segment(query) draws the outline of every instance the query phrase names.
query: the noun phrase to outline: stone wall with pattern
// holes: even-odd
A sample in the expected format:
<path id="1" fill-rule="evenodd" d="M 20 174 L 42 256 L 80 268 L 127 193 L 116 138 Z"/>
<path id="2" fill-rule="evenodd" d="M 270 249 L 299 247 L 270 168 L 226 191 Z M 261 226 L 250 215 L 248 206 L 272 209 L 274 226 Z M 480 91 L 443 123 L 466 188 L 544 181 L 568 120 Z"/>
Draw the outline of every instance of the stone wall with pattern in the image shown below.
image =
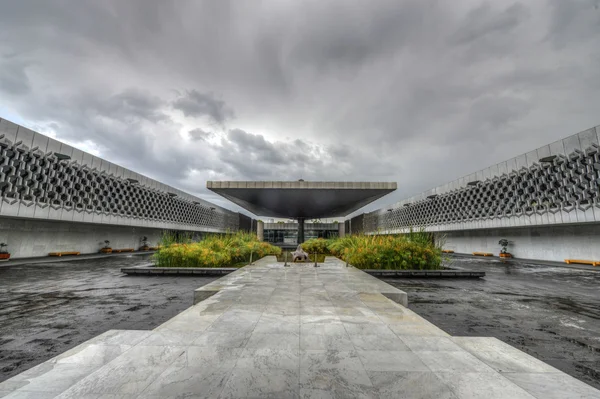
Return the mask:
<path id="1" fill-rule="evenodd" d="M 221 232 L 239 230 L 240 214 L 228 210 L 82 151 L 6 120 L 0 120 L 0 216 L 7 217 L 128 226 L 162 229 L 210 232 Z"/>
<path id="2" fill-rule="evenodd" d="M 360 223 L 363 231 L 370 233 L 405 233 L 411 227 L 424 227 L 430 231 L 448 231 L 574 224 L 600 222 L 600 126 L 592 128 L 448 183 L 376 211 L 355 217 L 352 224 Z"/>

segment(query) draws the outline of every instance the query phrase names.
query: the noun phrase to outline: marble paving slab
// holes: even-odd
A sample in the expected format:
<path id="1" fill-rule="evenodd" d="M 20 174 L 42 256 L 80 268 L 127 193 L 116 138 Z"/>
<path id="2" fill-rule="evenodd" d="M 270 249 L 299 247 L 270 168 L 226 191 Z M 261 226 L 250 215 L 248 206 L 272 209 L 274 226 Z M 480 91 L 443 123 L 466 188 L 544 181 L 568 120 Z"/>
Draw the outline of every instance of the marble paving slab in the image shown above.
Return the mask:
<path id="1" fill-rule="evenodd" d="M 109 331 L 0 384 L 0 398 L 57 398 L 110 399 L 147 398 L 449 398 L 529 398 L 600 398 L 600 391 L 494 338 L 482 337 L 453 337 L 405 307 L 407 294 L 330 256 L 317 269 L 310 264 L 293 264 L 286 268 L 272 257 L 267 257 L 198 289 L 198 303 L 151 331 Z"/>

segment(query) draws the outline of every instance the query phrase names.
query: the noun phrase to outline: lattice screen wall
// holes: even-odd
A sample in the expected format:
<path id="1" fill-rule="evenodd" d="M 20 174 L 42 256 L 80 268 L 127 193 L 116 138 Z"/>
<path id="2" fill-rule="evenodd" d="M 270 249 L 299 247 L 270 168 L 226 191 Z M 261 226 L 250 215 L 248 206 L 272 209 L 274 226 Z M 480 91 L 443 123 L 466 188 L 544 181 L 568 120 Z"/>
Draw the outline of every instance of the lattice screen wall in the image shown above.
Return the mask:
<path id="1" fill-rule="evenodd" d="M 45 150 L 25 144 L 19 140 L 18 130 L 23 128 L 3 120 L 4 131 L 9 127 L 17 126 L 16 136 L 11 141 L 0 129 L 0 215 L 66 220 L 62 214 L 72 214 L 73 220 L 169 228 L 182 228 L 188 230 L 222 231 L 238 229 L 239 215 L 235 213 L 156 182 L 152 185 L 159 185 L 167 190 L 162 190 L 146 185 L 151 179 L 144 178 L 144 182 L 125 176 L 124 169 L 119 167 L 121 177 L 71 159 L 72 151 L 67 155 L 46 144 Z"/>
<path id="2" fill-rule="evenodd" d="M 600 222 L 600 129 L 594 128 L 503 163 L 505 173 L 498 173 L 502 169 L 496 165 L 496 175 L 490 171 L 481 171 L 460 180 L 408 199 L 389 207 L 364 215 L 363 225 L 366 232 L 400 232 L 412 227 L 424 226 L 430 230 L 453 230 L 569 223 Z M 522 167 L 511 169 L 507 165 L 518 166 L 520 158 Z"/>

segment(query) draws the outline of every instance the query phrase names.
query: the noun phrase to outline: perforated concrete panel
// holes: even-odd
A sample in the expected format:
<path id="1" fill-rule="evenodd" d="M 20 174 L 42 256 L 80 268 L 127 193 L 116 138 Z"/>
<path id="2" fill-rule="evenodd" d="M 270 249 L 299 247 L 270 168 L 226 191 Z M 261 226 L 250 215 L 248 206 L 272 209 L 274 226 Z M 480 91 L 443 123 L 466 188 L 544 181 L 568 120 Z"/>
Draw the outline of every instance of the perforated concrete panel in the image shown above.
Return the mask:
<path id="1" fill-rule="evenodd" d="M 366 232 L 401 232 L 413 227 L 424 227 L 432 231 L 458 230 L 574 223 L 600 222 L 600 129 L 593 128 L 551 144 L 420 194 L 391 206 L 364 215 L 363 227 Z"/>
<path id="2" fill-rule="evenodd" d="M 238 230 L 239 218 L 237 214 L 108 162 L 5 120 L 0 120 L 0 215 L 4 216 L 125 225 L 132 225 L 157 228 L 223 232 L 227 230 Z"/>

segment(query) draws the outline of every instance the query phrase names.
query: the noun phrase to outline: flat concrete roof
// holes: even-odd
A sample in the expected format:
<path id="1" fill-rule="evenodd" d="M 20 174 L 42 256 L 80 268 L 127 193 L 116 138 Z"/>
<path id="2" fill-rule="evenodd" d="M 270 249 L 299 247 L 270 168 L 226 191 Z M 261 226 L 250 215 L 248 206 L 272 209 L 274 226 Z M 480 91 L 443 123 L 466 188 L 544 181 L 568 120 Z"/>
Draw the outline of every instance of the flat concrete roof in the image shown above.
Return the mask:
<path id="1" fill-rule="evenodd" d="M 344 217 L 397 189 L 397 184 L 393 182 L 320 182 L 298 181 L 207 181 L 207 188 L 256 215 L 287 218 L 309 218 Z"/>

